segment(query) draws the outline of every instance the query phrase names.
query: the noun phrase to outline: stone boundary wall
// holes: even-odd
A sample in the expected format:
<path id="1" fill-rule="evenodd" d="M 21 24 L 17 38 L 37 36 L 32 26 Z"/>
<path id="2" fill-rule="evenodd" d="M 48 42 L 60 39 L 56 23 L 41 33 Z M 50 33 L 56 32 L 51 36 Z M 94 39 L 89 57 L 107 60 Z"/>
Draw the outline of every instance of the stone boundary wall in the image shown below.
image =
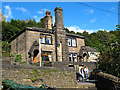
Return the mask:
<path id="1" fill-rule="evenodd" d="M 15 65 L 10 63 L 9 57 L 3 57 L 2 60 L 2 65 L 3 63 L 2 68 L 3 68 L 2 71 L 2 80 L 7 79 L 13 80 L 14 81 L 20 84 L 30 85 L 36 87 L 40 87 L 43 83 L 42 81 L 41 83 L 40 79 L 43 79 L 44 82 L 45 83 L 49 86 L 59 88 L 93 88 L 96 86 L 94 85 L 79 85 L 79 84 L 76 79 L 76 74 L 75 70 L 67 68 L 59 67 L 42 67 L 31 65 L 27 65 L 21 64 Z"/>
<path id="2" fill-rule="evenodd" d="M 98 76 L 99 74 L 98 81 L 96 83 L 96 88 L 97 86 L 98 90 L 119 90 L 120 88 L 120 78 L 117 77 L 110 74 L 105 73 L 101 72 L 99 72 Z"/>

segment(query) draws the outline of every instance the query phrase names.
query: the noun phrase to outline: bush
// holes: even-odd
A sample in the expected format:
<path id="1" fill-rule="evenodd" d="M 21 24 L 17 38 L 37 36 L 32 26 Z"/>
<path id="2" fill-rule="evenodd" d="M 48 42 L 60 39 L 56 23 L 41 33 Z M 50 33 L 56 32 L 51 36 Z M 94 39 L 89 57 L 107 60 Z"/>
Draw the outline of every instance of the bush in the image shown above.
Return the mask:
<path id="1" fill-rule="evenodd" d="M 22 58 L 23 57 L 19 54 L 15 54 L 15 62 L 21 62 Z"/>

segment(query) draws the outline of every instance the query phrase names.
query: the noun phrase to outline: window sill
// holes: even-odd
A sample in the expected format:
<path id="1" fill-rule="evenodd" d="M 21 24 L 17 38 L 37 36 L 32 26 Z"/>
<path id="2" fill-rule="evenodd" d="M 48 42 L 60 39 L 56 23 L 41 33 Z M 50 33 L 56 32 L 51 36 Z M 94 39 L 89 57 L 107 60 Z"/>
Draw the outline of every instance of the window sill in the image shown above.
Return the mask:
<path id="1" fill-rule="evenodd" d="M 53 44 L 41 43 L 42 44 L 49 45 L 53 45 Z"/>
<path id="2" fill-rule="evenodd" d="M 77 46 L 67 46 L 70 47 L 77 48 Z"/>

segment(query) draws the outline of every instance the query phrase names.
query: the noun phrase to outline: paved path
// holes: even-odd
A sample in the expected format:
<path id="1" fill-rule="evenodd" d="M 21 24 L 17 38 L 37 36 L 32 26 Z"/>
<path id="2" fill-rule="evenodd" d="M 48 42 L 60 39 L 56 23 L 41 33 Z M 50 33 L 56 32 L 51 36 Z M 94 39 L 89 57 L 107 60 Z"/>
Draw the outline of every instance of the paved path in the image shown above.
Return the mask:
<path id="1" fill-rule="evenodd" d="M 85 89 L 86 90 L 97 90 L 97 88 L 95 86 L 95 80 L 89 80 L 87 81 L 78 81 L 79 85 Z M 88 87 L 90 88 L 87 88 Z M 91 87 L 92 87 L 92 88 L 91 89 Z"/>

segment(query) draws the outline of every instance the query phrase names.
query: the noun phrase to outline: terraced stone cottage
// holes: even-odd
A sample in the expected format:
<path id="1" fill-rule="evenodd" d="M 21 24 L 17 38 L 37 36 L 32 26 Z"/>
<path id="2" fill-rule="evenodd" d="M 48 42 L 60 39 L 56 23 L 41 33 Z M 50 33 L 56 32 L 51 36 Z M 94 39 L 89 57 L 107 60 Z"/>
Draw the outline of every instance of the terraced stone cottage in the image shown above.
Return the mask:
<path id="1" fill-rule="evenodd" d="M 78 62 L 81 60 L 80 57 L 80 50 L 82 46 L 85 46 L 84 37 L 73 34 L 66 33 L 63 22 L 63 12 L 62 8 L 58 7 L 56 7 L 54 11 L 55 11 L 55 23 L 53 27 L 52 24 L 52 19 L 51 12 L 49 11 L 46 12 L 46 16 L 44 18 L 44 27 L 46 28 L 28 27 L 23 30 L 17 35 L 15 36 L 11 42 L 11 52 L 12 54 L 16 54 L 17 53 L 22 55 L 22 60 L 27 62 L 28 63 L 35 63 L 40 61 L 41 60 L 43 62 Z"/>

